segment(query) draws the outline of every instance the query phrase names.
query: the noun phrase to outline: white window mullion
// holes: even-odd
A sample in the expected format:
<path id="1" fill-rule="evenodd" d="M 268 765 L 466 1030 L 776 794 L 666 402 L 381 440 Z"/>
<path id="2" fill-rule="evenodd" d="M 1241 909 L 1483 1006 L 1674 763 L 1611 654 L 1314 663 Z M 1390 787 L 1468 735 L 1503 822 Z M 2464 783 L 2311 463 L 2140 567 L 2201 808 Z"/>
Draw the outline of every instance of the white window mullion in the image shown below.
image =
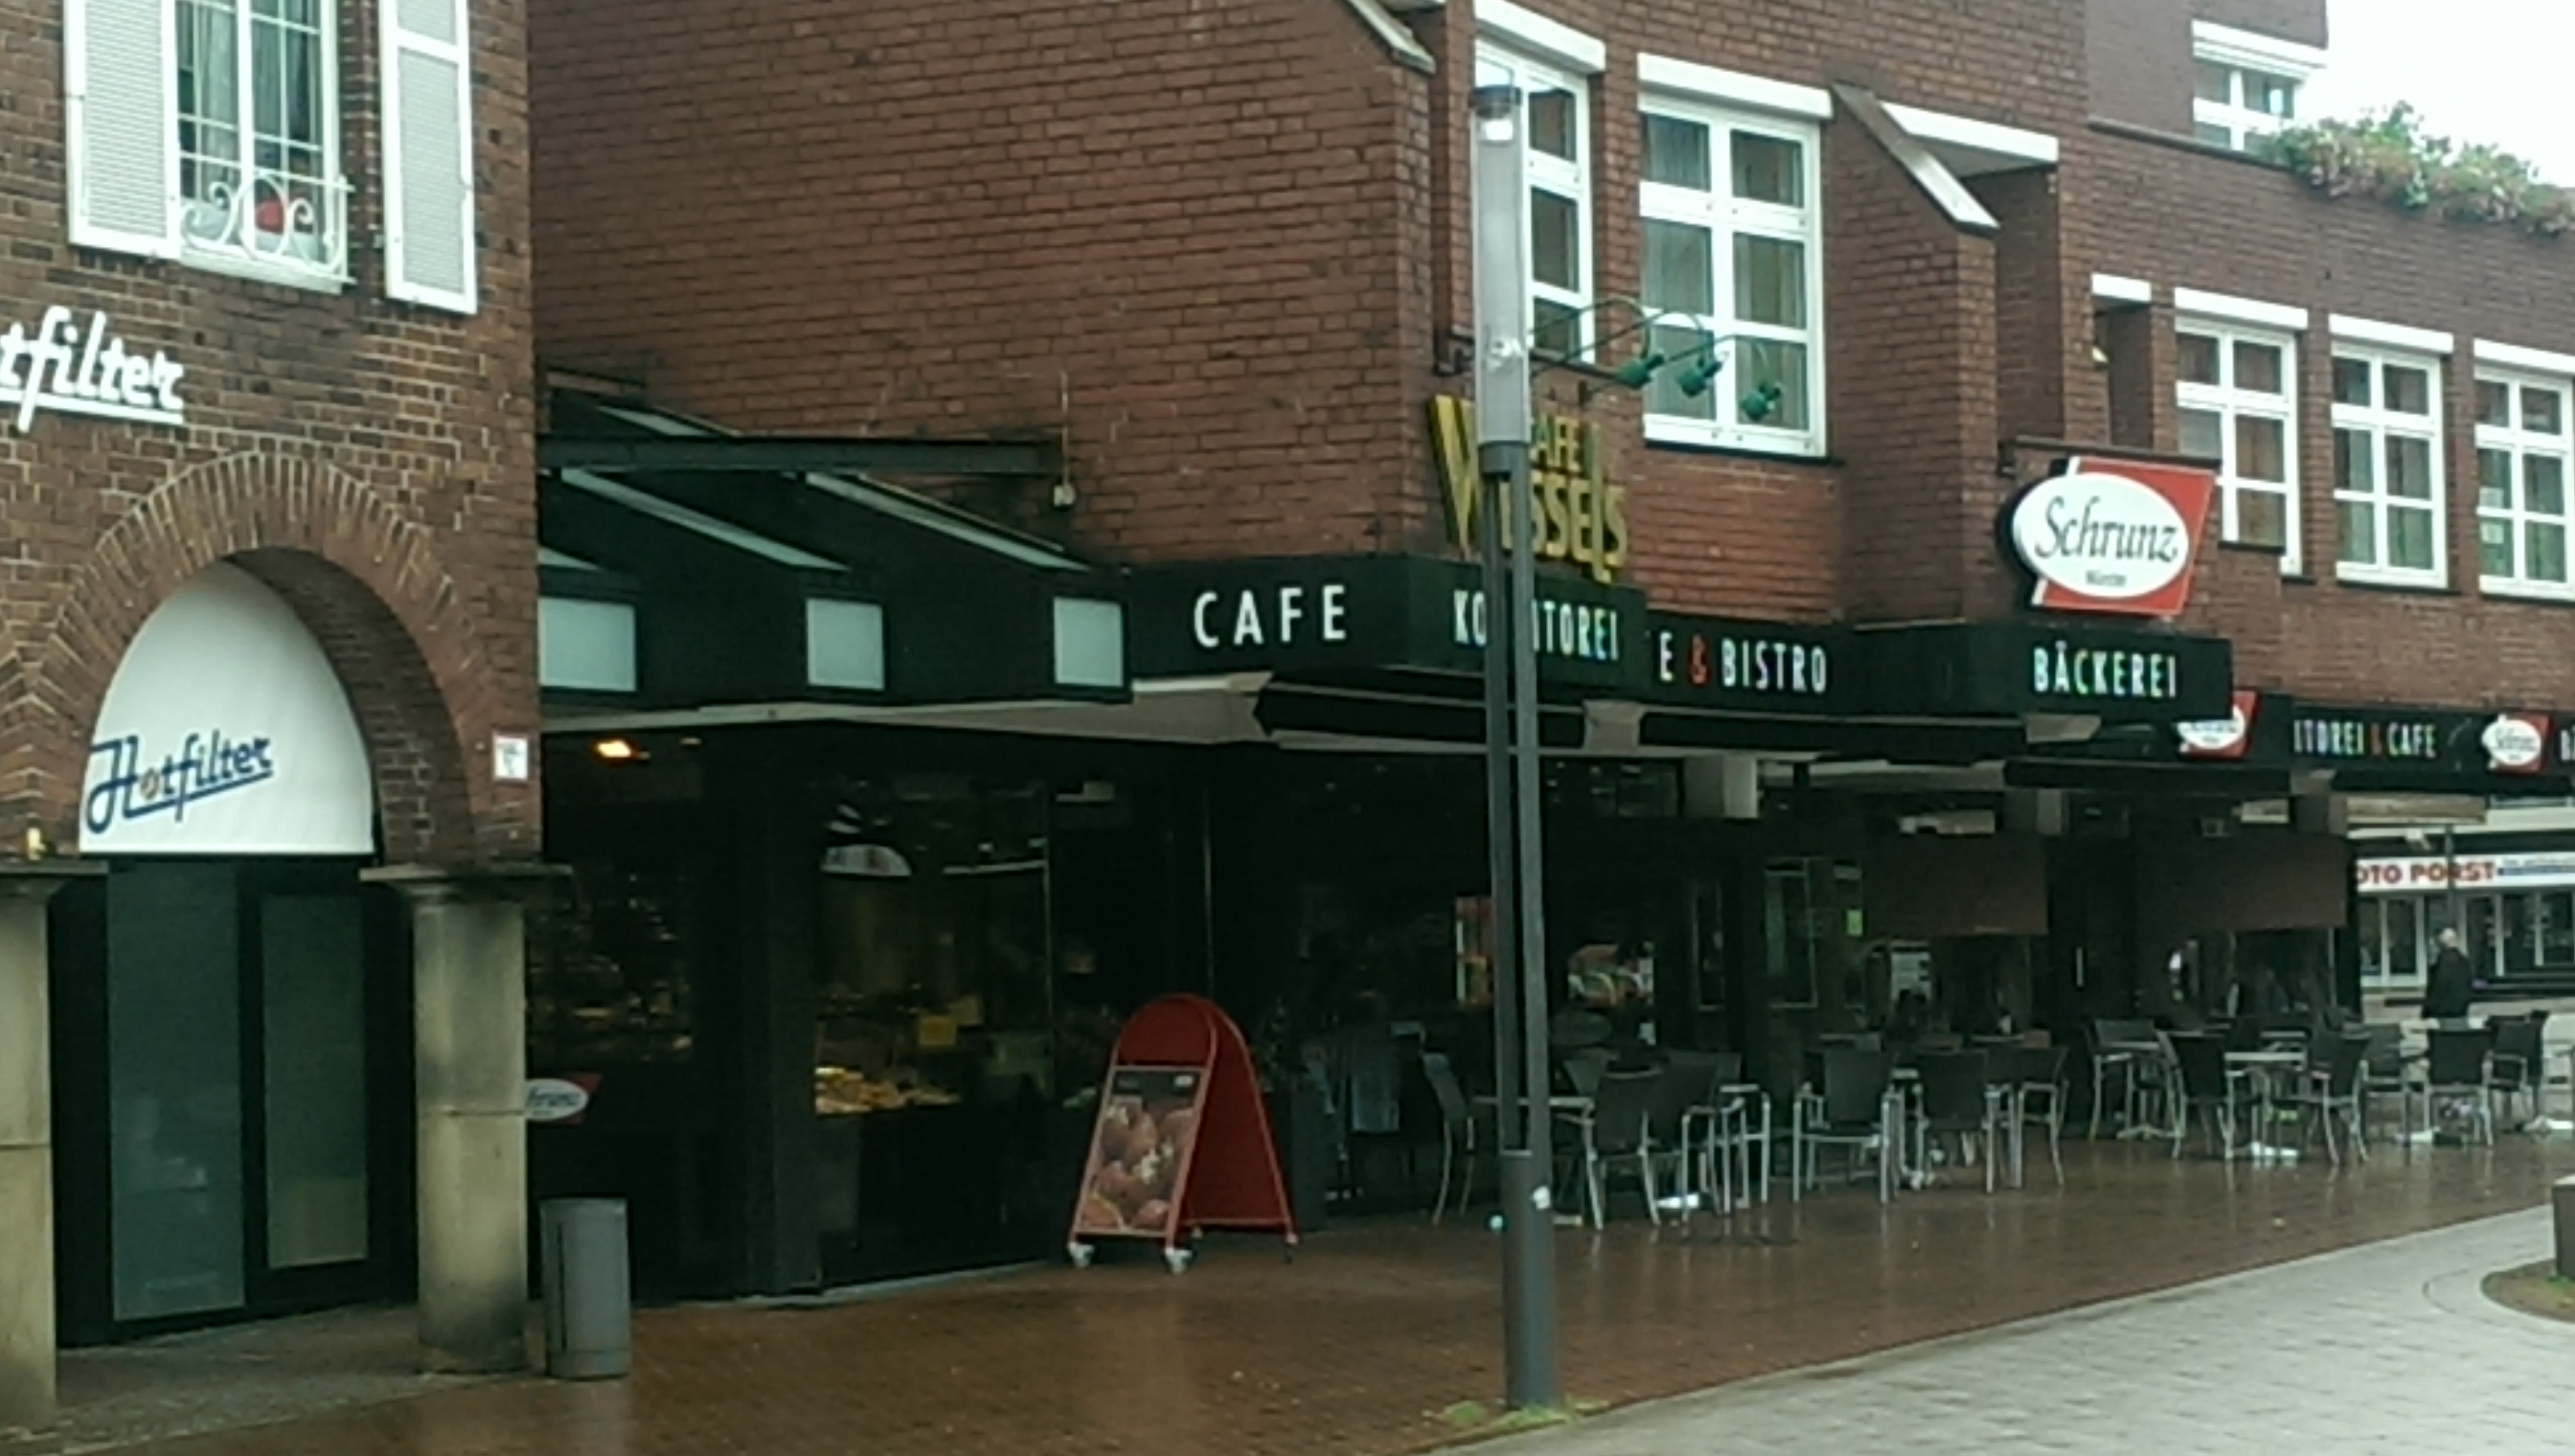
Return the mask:
<path id="1" fill-rule="evenodd" d="M 1725 366 L 1705 398 L 1684 401 L 1667 389 L 1648 390 L 1646 427 L 1649 439 L 1802 455 L 1821 454 L 1824 440 L 1818 132 L 1812 127 L 1738 114 L 1697 101 L 1655 95 L 1644 103 L 1647 124 L 1689 129 L 1706 139 L 1706 189 L 1647 181 L 1638 190 L 1640 216 L 1705 231 L 1709 241 L 1709 314 L 1700 322 L 1706 333 L 1724 339 L 1717 352 Z M 1736 254 L 1748 240 L 1794 247 L 1797 260 L 1793 297 L 1790 322 L 1744 316 Z M 1734 162 L 1738 147 L 1781 149 L 1766 159 L 1789 169 L 1777 196 L 1739 195 Z M 1780 419 L 1745 419 L 1742 402 L 1763 382 L 1781 385 Z M 1770 380 L 1758 363 L 1765 344 L 1801 351 L 1802 366 L 1794 375 Z"/>
<path id="2" fill-rule="evenodd" d="M 2479 577 L 2484 590 L 2499 595 L 2575 599 L 2575 570 L 2570 570 L 2570 533 L 2575 533 L 2575 448 L 2570 448 L 2569 392 L 2563 380 L 2482 372 L 2477 379 L 2478 413 L 2475 435 L 2477 464 Z M 2501 502 L 2488 499 L 2488 473 L 2499 477 Z M 2500 558 L 2488 551 L 2488 538 L 2500 532 Z"/>
<path id="3" fill-rule="evenodd" d="M 2347 580 L 2437 588 L 2447 583 L 2446 485 L 2441 426 L 2441 371 L 2436 359 L 2340 347 L 2334 354 L 2335 396 L 2331 410 L 2338 464 L 2348 463 L 2360 480 L 2344 480 L 2339 469 L 2334 484 L 2338 521 L 2338 575 Z"/>
<path id="4" fill-rule="evenodd" d="M 70 239 L 76 245 L 160 258 L 178 256 L 179 157 L 177 144 L 175 7 L 167 0 L 64 0 L 64 27 L 66 180 Z"/>
<path id="5" fill-rule="evenodd" d="M 2209 378 L 2180 380 L 2175 395 L 2184 417 L 2184 449 L 2220 460 L 2221 540 L 2280 550 L 2284 573 L 2296 574 L 2302 566 L 2296 390 L 2297 352 L 2296 337 L 2192 318 L 2180 327 L 2185 352 L 2198 349 L 2207 353 Z M 2247 441 L 2277 441 L 2276 480 L 2257 473 Z M 2243 365 L 2268 362 L 2260 377 L 2247 378 Z M 2204 421 L 2205 438 L 2194 432 L 2192 416 Z M 2255 503 L 2261 506 L 2262 523 L 2253 521 Z"/>

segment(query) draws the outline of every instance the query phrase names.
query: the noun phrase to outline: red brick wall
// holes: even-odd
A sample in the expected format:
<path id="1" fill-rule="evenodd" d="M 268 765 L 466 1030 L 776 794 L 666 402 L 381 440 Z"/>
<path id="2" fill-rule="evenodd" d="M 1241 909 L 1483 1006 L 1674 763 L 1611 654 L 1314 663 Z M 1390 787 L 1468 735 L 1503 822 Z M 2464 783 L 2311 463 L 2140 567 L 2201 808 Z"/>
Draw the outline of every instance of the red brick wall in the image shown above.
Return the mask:
<path id="1" fill-rule="evenodd" d="M 2311 327 L 2300 348 L 2302 524 L 2307 578 L 2280 582 L 2271 556 L 2225 550 L 2188 623 L 2236 640 L 2239 678 L 2247 685 L 2343 700 L 2478 706 L 2575 704 L 2575 608 L 2486 598 L 2477 588 L 2471 346 L 2479 338 L 2575 354 L 2575 245 L 2481 225 L 2443 223 L 2365 199 L 2327 200 L 2287 173 L 2185 147 L 2089 133 L 2068 146 L 2067 173 L 2082 189 L 2079 267 L 2151 280 L 2158 288 L 2160 328 L 2169 333 L 2172 289 L 2195 288 L 2310 309 Z M 2427 593 L 2341 587 L 2332 580 L 2336 532 L 2330 493 L 2329 313 L 2454 333 L 2458 351 L 2444 372 L 2450 592 Z M 2156 391 L 2170 400 L 2172 358 L 2161 354 Z M 2106 436 L 2106 409 L 2074 423 Z M 2173 444 L 2167 412 L 2162 443 Z"/>
<path id="2" fill-rule="evenodd" d="M 536 728 L 532 370 L 523 41 L 516 4 L 477 0 L 474 11 L 481 312 L 469 320 L 384 298 L 375 113 L 375 5 L 341 4 L 344 170 L 356 185 L 351 219 L 355 282 L 340 295 L 235 280 L 195 268 L 75 250 L 67 241 L 59 0 L 0 0 L 0 154 L 9 160 L 11 206 L 0 212 L 0 320 L 33 323 L 47 305 L 106 311 L 130 346 L 167 351 L 186 368 L 184 430 L 46 413 L 27 434 L 0 430 L 0 829 L 13 845 L 30 825 L 69 843 L 92 721 L 127 641 L 171 588 L 210 562 L 231 556 L 298 607 L 349 685 L 375 763 L 390 859 L 533 857 L 540 818 L 536 787 L 490 782 L 490 734 Z"/>
<path id="3" fill-rule="evenodd" d="M 1295 551 L 1442 550 L 1444 525 L 1429 466 L 1426 398 L 1470 387 L 1446 366 L 1469 319 L 1463 129 L 1474 22 L 1463 3 L 1412 22 L 1440 65 L 1430 77 L 1399 65 L 1341 6 L 1294 0 L 1010 0 L 965 14 L 921 0 L 758 0 L 717 27 L 677 0 L 538 0 L 530 14 L 536 76 L 540 346 L 551 361 L 642 378 L 658 398 L 753 429 L 952 433 L 1068 428 L 1081 502 L 1057 528 L 1084 550 L 1125 561 Z M 1639 49 L 1810 85 L 1855 80 L 1898 100 L 2059 132 L 2083 115 L 2082 17 L 2059 0 L 1851 7 L 1814 0 L 1717 13 L 1675 0 L 1633 5 L 1564 0 L 1544 12 L 1608 40 L 1611 61 L 1594 86 L 1596 291 L 1637 291 L 1635 63 Z M 1559 385 L 1550 397 L 1607 428 L 1610 478 L 1628 487 L 1636 582 L 1677 606 L 1821 620 L 1841 610 L 1843 466 L 1644 449 L 1632 399 Z M 1946 374 L 1879 353 L 1898 390 L 1855 397 L 1870 408 L 1925 392 L 1944 416 L 1957 405 Z M 1987 266 L 1965 270 L 1968 301 L 1886 290 L 1888 311 L 1929 303 L 1969 333 L 1993 286 Z M 1870 220 L 1835 207 L 1826 224 L 1828 261 Z M 1871 338 L 1874 320 L 1835 311 L 1828 337 Z M 1954 437 L 1934 469 L 1945 491 L 1963 491 Z"/>
<path id="4" fill-rule="evenodd" d="M 1403 383 L 1425 367 L 1422 86 L 1338 5 L 1257 0 L 999 0 L 967 7 L 927 0 L 752 0 L 723 14 L 680 0 L 540 0 L 529 8 L 535 68 L 542 348 L 549 360 L 641 376 L 658 399 L 752 429 L 884 433 L 1070 429 L 1083 544 L 1116 557 L 1222 555 L 1257 543 L 1321 552 L 1395 549 L 1434 526 L 1426 416 L 1408 407 Z"/>
<path id="5" fill-rule="evenodd" d="M 2193 61 L 2188 0 L 2087 0 L 2089 16 L 2090 115 L 2187 135 L 2192 131 Z"/>

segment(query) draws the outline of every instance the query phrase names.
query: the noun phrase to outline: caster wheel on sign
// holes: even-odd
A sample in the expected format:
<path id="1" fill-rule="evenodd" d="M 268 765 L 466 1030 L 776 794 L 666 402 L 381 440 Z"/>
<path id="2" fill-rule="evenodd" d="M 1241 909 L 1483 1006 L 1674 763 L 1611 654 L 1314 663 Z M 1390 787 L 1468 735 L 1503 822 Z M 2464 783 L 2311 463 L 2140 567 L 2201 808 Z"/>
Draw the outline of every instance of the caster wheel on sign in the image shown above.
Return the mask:
<path id="1" fill-rule="evenodd" d="M 1091 1246 L 1079 1243 L 1068 1244 L 1068 1252 L 1072 1265 L 1079 1269 L 1087 1269 L 1093 1263 L 1094 1251 Z"/>
<path id="2" fill-rule="evenodd" d="M 1194 1250 L 1173 1248 L 1165 1251 L 1166 1262 L 1172 1274 L 1177 1275 L 1183 1273 L 1189 1268 L 1195 1257 Z"/>

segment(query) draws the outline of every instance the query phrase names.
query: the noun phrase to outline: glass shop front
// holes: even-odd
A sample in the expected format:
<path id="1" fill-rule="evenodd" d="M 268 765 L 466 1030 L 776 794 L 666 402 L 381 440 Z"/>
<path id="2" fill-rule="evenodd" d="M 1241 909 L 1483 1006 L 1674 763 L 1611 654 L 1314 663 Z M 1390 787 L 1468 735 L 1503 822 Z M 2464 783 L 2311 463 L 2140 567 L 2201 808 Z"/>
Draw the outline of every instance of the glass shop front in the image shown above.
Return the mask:
<path id="1" fill-rule="evenodd" d="M 638 1287 L 646 1297 L 725 1290 L 785 1291 L 1027 1260 L 1061 1245 L 1091 1108 L 1124 1016 L 1164 989 L 1206 989 L 1202 862 L 1194 781 L 1169 755 L 978 735 L 849 730 L 566 737 L 549 746 L 550 844 L 573 869 L 574 894 L 545 921 L 531 964 L 531 1076 L 580 1087 L 578 1111 L 531 1129 L 538 1196 L 592 1193 L 630 1198 Z"/>

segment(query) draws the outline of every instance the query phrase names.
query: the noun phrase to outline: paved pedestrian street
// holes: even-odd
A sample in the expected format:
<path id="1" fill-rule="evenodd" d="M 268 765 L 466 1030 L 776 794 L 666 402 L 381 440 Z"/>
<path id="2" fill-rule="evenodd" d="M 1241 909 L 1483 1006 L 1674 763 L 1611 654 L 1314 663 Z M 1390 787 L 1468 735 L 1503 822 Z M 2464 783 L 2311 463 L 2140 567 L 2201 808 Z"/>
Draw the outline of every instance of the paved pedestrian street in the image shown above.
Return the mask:
<path id="1" fill-rule="evenodd" d="M 2543 1257 L 2551 1236 L 2544 1209 L 2307 1258 L 2287 1265 L 1633 1408 L 1583 1425 L 1492 1444 L 1487 1456 L 1680 1456 L 1902 1450 L 1913 1456 L 1999 1452 L 2102 1456 L 2413 1452 L 2541 1456 L 2575 1447 L 2575 1326 L 2503 1310 L 2479 1292 L 2483 1275 Z"/>
<path id="2" fill-rule="evenodd" d="M 2511 1398 L 2561 1410 L 2574 1364 L 2561 1334 L 2445 1316 L 2422 1304 L 2417 1265 L 2524 1264 L 2543 1256 L 2538 1226 L 2525 1216 L 2554 1178 L 2575 1172 L 2575 1138 L 2506 1136 L 2496 1150 L 2381 1147 L 2366 1166 L 2227 1164 L 2106 1142 L 2067 1148 L 2067 1187 L 2044 1172 L 2026 1190 L 1955 1180 L 1881 1206 L 1865 1186 L 1782 1202 L 1721 1228 L 1701 1218 L 1690 1230 L 1652 1228 L 1629 1207 L 1601 1234 L 1569 1231 L 1557 1241 L 1563 1368 L 1577 1400 L 1622 1407 L 1989 1329 L 2315 1255 L 2471 1223 L 2460 1244 L 2409 1242 L 2042 1331 L 1895 1360 L 1877 1375 L 1751 1387 L 1783 1411 L 1812 1409 L 1839 1435 L 1750 1444 L 1617 1445 L 1648 1440 L 1663 1414 L 1607 1418 L 1557 1438 L 1572 1452 L 1918 1449 L 1942 1423 L 2061 1400 L 2113 1433 L 2097 1451 L 2219 1450 L 2226 1421 L 2348 1418 L 2403 1426 L 2448 1397 L 2444 1341 L 2558 1339 L 2555 1384 L 2524 1375 L 2474 1376 Z M 1417 1216 L 1336 1225 L 1285 1262 L 1274 1240 L 1213 1241 L 1179 1278 L 1157 1258 L 1111 1258 L 810 1307 L 702 1304 L 640 1312 L 632 1380 L 575 1385 L 540 1378 L 463 1386 L 411 1376 L 400 1312 L 73 1355 L 61 1427 L 30 1442 L 0 1439 L 0 1456 L 142 1446 L 156 1456 L 1397 1456 L 1476 1434 L 1467 1404 L 1500 1394 L 1496 1243 L 1478 1218 L 1432 1228 Z M 2267 1311 L 2271 1290 L 2332 1281 L 2311 1309 Z M 1975 1361 L 1973 1375 L 1917 1382 L 1906 1359 Z M 1851 1379 L 1884 1385 L 1902 1415 L 1852 1400 Z M 2203 1378 L 2242 1375 L 2247 1388 L 2204 1399 Z M 321 1377 L 307 1418 L 278 1416 Z M 2445 1441 L 2411 1449 L 2466 1453 L 2498 1445 Z M 2178 1428 L 2183 1444 L 2157 1447 L 2137 1434 Z M 2520 1406 L 2466 1400 L 2480 1420 Z"/>

